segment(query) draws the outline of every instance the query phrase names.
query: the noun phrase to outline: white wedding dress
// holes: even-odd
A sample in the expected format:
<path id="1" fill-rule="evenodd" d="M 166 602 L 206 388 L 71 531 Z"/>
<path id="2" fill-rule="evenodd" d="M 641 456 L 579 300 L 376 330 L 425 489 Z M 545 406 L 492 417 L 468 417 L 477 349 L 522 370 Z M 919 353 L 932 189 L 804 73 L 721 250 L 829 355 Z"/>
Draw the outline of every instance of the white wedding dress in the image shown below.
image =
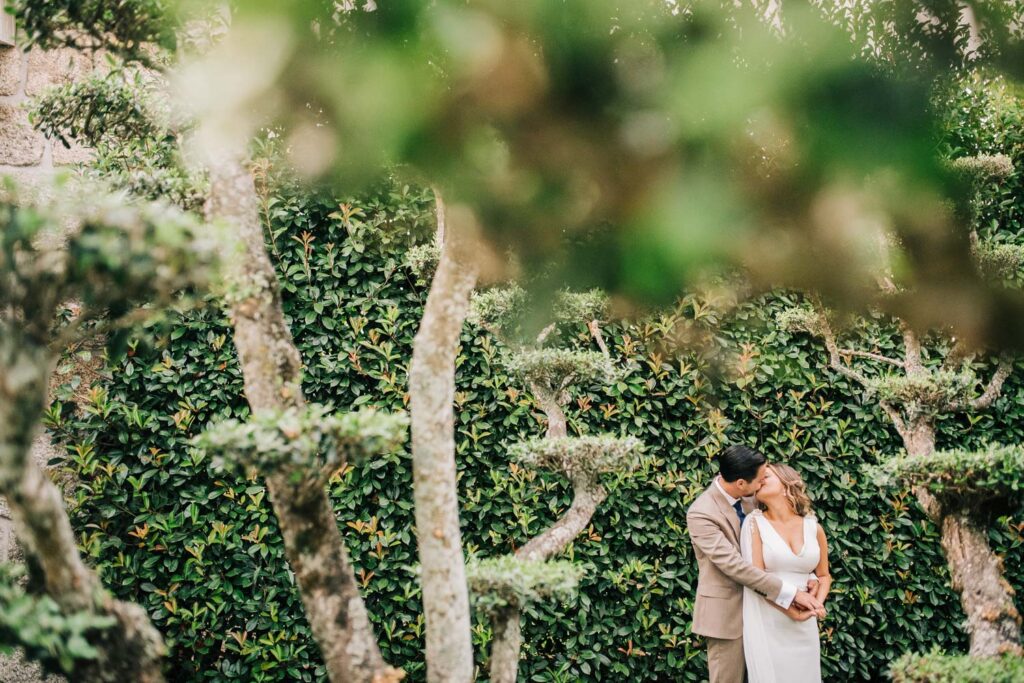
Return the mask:
<path id="1" fill-rule="evenodd" d="M 820 648 L 817 618 L 813 617 L 806 621 L 796 622 L 749 588 L 744 588 L 743 611 L 743 643 L 749 683 L 821 683 Z M 802 549 L 796 554 L 758 509 L 746 517 L 741 532 L 741 551 L 744 559 L 752 563 L 752 531 L 754 523 L 758 526 L 766 571 L 788 583 L 806 589 L 807 581 L 819 562 L 821 552 L 817 539 L 817 521 L 811 514 L 804 518 Z"/>

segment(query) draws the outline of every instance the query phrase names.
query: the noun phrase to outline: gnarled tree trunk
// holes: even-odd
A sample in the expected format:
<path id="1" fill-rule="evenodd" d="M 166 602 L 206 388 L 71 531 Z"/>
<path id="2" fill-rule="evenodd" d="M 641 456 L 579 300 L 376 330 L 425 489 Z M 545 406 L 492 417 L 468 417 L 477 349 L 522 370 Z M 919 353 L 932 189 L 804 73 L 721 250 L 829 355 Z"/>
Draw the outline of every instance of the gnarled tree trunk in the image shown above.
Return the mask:
<path id="1" fill-rule="evenodd" d="M 46 593 L 57 603 L 65 614 L 88 612 L 113 617 L 116 623 L 90 641 L 99 654 L 95 660 L 75 665 L 75 679 L 89 683 L 118 683 L 129 680 L 144 683 L 163 682 L 162 661 L 167 652 L 162 639 L 141 606 L 119 601 L 104 589 L 97 576 L 81 559 L 60 492 L 30 455 L 31 445 L 45 406 L 48 383 L 54 360 L 45 348 L 39 348 L 27 340 L 0 339 L 0 492 L 8 501 L 18 538 L 38 564 Z"/>
<path id="2" fill-rule="evenodd" d="M 426 631 L 427 680 L 433 683 L 464 683 L 473 679 L 473 657 L 468 592 L 460 529 L 455 455 L 454 422 L 455 365 L 460 335 L 469 307 L 469 300 L 476 278 L 475 270 L 467 264 L 459 232 L 455 229 L 444 244 L 414 343 L 409 378 L 416 528 L 421 570 L 421 581 Z M 442 198 L 437 194 L 438 236 L 444 235 L 445 216 Z"/>
<path id="3" fill-rule="evenodd" d="M 568 510 L 543 532 L 518 549 L 515 554 L 516 558 L 526 561 L 546 561 L 562 552 L 589 524 L 598 506 L 605 500 L 607 493 L 595 476 L 582 473 L 569 473 L 574 493 L 573 501 Z M 511 606 L 494 613 L 491 618 L 493 638 L 490 665 L 491 680 L 495 683 L 512 683 L 516 682 L 521 644 L 521 615 L 518 607 Z M 560 400 L 566 400 L 534 385 L 531 389 L 548 421 L 546 435 L 548 439 L 563 438 L 567 435 L 566 418 Z"/>
<path id="4" fill-rule="evenodd" d="M 903 436 L 904 444 L 908 454 L 916 456 L 924 456 L 931 455 L 935 450 L 935 443 L 936 437 L 933 423 L 929 420 L 921 420 L 912 422 L 907 425 L 906 432 Z"/>
<path id="5" fill-rule="evenodd" d="M 383 683 L 400 680 L 405 674 L 384 663 L 357 585 L 327 492 L 322 486 L 291 482 L 287 472 L 267 477 L 268 492 L 281 528 L 287 558 L 295 575 L 311 631 L 319 645 L 331 683 Z M 211 187 L 207 211 L 210 218 L 228 222 L 238 240 L 241 252 L 229 256 L 235 290 L 231 308 L 234 336 L 244 380 L 246 398 L 254 412 L 300 407 L 305 403 L 301 386 L 301 359 L 285 321 L 275 272 L 268 256 L 258 216 L 258 202 L 253 178 L 239 161 L 227 161 L 211 167 Z M 298 477 L 305 482 L 314 478 Z"/>
<path id="6" fill-rule="evenodd" d="M 941 542 L 951 574 L 952 586 L 959 595 L 962 607 L 967 617 L 967 626 L 970 636 L 970 655 L 975 656 L 992 656 L 1005 653 L 1022 654 L 1021 641 L 1021 617 L 1014 603 L 1014 590 L 1004 577 L 1004 566 L 1001 558 L 992 551 L 985 527 L 968 512 L 948 509 L 940 500 L 922 487 L 917 487 L 914 492 L 920 504 L 928 515 L 940 528 Z M 935 432 L 933 423 L 925 418 L 907 424 L 900 430 L 908 453 L 917 456 L 927 456 L 935 451 Z"/>
<path id="7" fill-rule="evenodd" d="M 1014 604 L 1014 590 L 1005 579 L 1003 561 L 990 549 L 987 532 L 965 513 L 948 513 L 941 518 L 941 541 L 951 572 L 953 587 L 960 595 L 970 634 L 970 656 L 993 656 L 1007 653 L 1021 655 L 1021 617 Z"/>

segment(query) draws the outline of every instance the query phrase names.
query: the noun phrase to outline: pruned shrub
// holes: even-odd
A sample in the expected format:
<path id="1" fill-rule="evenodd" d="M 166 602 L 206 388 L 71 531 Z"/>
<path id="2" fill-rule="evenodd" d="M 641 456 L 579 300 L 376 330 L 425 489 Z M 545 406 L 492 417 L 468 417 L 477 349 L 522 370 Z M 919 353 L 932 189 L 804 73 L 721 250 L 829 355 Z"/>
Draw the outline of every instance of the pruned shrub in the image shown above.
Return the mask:
<path id="1" fill-rule="evenodd" d="M 893 683 L 1019 683 L 1024 680 L 1024 658 L 1015 656 L 1007 656 L 995 658 L 983 658 L 947 655 L 940 650 L 934 650 L 927 654 L 906 654 L 895 661 L 890 669 L 890 673 Z"/>
<path id="2" fill-rule="evenodd" d="M 475 608 L 484 613 L 491 613 L 505 607 L 523 608 L 532 604 L 548 600 L 565 601 L 574 596 L 578 588 L 578 584 L 585 571 L 575 562 L 558 560 L 538 561 L 523 560 L 509 554 L 500 557 L 487 559 L 473 559 L 466 563 L 467 578 Z"/>

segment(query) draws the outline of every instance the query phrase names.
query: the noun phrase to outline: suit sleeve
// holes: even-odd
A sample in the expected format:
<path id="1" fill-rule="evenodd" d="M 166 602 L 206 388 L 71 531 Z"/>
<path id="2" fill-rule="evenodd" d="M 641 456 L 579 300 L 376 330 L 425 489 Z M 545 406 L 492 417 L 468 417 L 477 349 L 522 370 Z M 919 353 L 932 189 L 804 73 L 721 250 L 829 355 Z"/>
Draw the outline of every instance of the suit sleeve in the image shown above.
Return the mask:
<path id="1" fill-rule="evenodd" d="M 771 575 L 745 561 L 736 547 L 726 539 L 719 525 L 705 514 L 691 510 L 687 515 L 687 525 L 692 543 L 705 554 L 710 561 L 724 574 L 734 581 L 753 590 L 784 607 L 788 607 L 795 595 L 793 587 L 787 585 L 779 578 Z"/>

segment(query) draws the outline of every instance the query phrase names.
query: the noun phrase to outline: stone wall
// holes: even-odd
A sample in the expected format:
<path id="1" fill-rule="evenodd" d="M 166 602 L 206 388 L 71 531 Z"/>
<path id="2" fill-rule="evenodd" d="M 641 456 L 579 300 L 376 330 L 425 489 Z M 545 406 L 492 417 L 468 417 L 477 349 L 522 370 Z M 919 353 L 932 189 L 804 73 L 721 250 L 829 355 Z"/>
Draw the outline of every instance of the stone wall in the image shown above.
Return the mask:
<path id="1" fill-rule="evenodd" d="M 80 148 L 67 148 L 59 142 L 51 142 L 31 127 L 25 104 L 48 87 L 68 82 L 92 72 L 96 58 L 68 49 L 50 51 L 32 50 L 26 53 L 17 47 L 0 46 L 0 174 L 14 174 L 22 177 L 33 174 L 50 174 L 58 167 L 83 161 L 88 158 L 88 152 Z"/>
<path id="2" fill-rule="evenodd" d="M 66 49 L 51 51 L 32 50 L 26 53 L 17 47 L 0 46 L 0 175 L 13 175 L 22 180 L 44 179 L 61 167 L 88 160 L 88 151 L 82 148 L 68 148 L 59 142 L 51 142 L 31 127 L 26 106 L 32 98 L 52 86 L 62 84 L 89 74 L 95 67 L 97 58 Z M 43 679 L 37 666 L 25 661 L 18 652 L 10 656 L 0 656 L 0 683 L 40 683 Z M 0 561 L 19 561 L 21 556 L 5 501 L 0 498 Z M 40 434 L 33 444 L 33 456 L 42 467 L 57 451 L 45 434 Z M 57 677 L 47 677 L 47 683 L 64 680 Z"/>

